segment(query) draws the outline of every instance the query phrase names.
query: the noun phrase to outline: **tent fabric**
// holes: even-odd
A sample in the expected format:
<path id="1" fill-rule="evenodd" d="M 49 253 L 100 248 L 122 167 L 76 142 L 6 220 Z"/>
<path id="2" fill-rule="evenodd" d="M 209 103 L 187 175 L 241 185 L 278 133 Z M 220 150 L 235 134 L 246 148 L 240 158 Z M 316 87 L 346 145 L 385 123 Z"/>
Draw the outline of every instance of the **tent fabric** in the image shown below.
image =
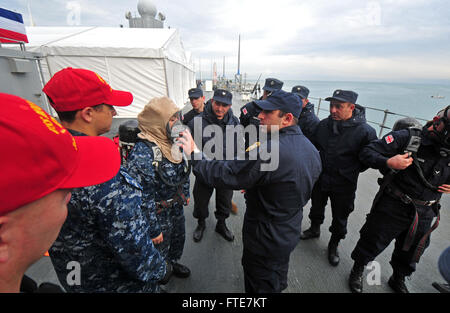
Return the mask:
<path id="1" fill-rule="evenodd" d="M 95 71 L 100 75 L 115 89 L 133 92 L 134 99 L 133 104 L 127 107 L 117 108 L 118 117 L 136 117 L 150 100 L 155 97 L 169 96 L 181 109 L 187 101 L 187 93 L 190 88 L 195 87 L 195 73 L 190 53 L 185 51 L 178 31 L 173 29 L 116 28 L 100 27 L 27 27 L 29 42 L 26 50 L 43 53 L 44 59 L 43 66 L 44 77 L 46 81 L 56 72 L 66 67 L 83 68 Z"/>

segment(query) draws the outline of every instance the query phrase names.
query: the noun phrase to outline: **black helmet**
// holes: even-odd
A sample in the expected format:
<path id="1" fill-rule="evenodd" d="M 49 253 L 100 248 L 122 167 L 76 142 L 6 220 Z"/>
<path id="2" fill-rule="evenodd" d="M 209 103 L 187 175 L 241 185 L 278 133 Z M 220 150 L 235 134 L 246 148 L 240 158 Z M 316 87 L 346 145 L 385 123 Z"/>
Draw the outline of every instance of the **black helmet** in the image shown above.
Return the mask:
<path id="1" fill-rule="evenodd" d="M 447 106 L 446 108 L 438 112 L 431 123 L 432 123 L 433 128 L 432 132 L 439 138 L 439 142 L 446 148 L 450 148 L 450 106 Z M 444 127 L 439 131 L 438 128 L 441 124 L 442 123 L 444 123 Z"/>
<path id="2" fill-rule="evenodd" d="M 396 121 L 392 129 L 394 131 L 395 131 L 408 128 L 415 128 L 422 129 L 422 126 L 420 122 L 414 118 L 408 117 L 404 118 L 403 118 Z"/>
<path id="3" fill-rule="evenodd" d="M 138 127 L 138 121 L 133 119 L 134 120 L 128 120 L 123 123 L 119 126 L 119 137 L 120 141 L 128 143 L 136 143 L 137 139 L 137 135 L 140 131 Z"/>

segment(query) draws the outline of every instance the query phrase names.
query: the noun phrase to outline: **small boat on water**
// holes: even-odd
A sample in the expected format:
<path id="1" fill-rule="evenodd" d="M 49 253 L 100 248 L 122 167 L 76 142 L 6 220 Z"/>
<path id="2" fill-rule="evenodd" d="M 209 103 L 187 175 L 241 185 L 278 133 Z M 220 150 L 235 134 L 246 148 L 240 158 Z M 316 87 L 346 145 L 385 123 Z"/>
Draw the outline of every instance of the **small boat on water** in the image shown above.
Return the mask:
<path id="1" fill-rule="evenodd" d="M 445 99 L 445 96 L 437 95 L 432 95 L 431 98 L 438 99 Z"/>

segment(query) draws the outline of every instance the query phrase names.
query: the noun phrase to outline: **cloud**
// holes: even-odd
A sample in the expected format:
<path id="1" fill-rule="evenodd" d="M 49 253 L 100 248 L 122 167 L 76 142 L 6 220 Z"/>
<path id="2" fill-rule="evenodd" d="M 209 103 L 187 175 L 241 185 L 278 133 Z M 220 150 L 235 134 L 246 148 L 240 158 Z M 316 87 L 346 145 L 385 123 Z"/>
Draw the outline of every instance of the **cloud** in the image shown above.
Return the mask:
<path id="1" fill-rule="evenodd" d="M 271 73 L 285 79 L 301 76 L 307 79 L 332 79 L 336 78 L 352 80 L 450 79 L 449 67 L 450 53 L 450 20 L 448 16 L 450 4 L 447 0 L 342 0 L 338 1 L 320 0 L 311 1 L 301 0 L 229 0 L 225 1 L 213 0 L 154 0 L 157 9 L 166 15 L 165 26 L 179 29 L 185 48 L 192 52 L 196 65 L 202 63 L 203 77 L 208 76 L 211 63 L 215 61 L 220 69 L 224 55 L 226 59 L 227 75 L 233 76 L 237 65 L 238 37 L 241 33 L 241 69 L 251 77 L 256 77 L 261 73 Z M 80 26 L 106 26 L 117 27 L 121 24 L 128 28 L 125 12 L 129 11 L 137 15 L 137 1 L 101 0 L 76 0 L 81 8 Z M 32 0 L 31 6 L 36 24 L 40 26 L 67 25 L 67 18 L 71 11 L 67 6 L 70 1 L 60 0 Z M 26 24 L 28 20 L 26 0 L 6 0 L 5 7 L 22 11 Z"/>

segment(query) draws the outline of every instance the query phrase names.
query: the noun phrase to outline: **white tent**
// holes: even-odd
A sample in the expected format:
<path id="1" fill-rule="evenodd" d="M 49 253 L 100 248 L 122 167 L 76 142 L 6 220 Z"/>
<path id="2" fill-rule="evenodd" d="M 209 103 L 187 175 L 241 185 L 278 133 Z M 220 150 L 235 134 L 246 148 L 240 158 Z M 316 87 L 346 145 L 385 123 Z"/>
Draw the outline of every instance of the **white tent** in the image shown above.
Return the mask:
<path id="1" fill-rule="evenodd" d="M 169 96 L 181 109 L 188 99 L 188 90 L 195 86 L 195 74 L 190 54 L 185 51 L 177 30 L 172 29 L 117 28 L 99 27 L 27 27 L 27 33 L 29 40 L 27 51 L 41 52 L 44 56 L 43 72 L 46 82 L 56 72 L 67 67 L 91 69 L 100 75 L 110 84 L 113 89 L 123 90 L 132 92 L 134 99 L 133 104 L 127 107 L 117 108 L 120 117 L 135 117 L 153 97 Z"/>

